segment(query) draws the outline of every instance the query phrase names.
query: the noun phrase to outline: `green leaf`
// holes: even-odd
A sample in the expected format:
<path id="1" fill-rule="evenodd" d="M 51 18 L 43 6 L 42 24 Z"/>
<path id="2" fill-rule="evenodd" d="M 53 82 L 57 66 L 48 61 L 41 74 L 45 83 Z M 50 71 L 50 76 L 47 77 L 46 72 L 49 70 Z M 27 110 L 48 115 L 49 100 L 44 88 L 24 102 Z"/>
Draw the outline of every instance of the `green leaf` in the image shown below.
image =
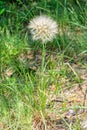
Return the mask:
<path id="1" fill-rule="evenodd" d="M 0 10 L 0 15 L 2 15 L 5 11 L 5 9 L 4 8 Z"/>

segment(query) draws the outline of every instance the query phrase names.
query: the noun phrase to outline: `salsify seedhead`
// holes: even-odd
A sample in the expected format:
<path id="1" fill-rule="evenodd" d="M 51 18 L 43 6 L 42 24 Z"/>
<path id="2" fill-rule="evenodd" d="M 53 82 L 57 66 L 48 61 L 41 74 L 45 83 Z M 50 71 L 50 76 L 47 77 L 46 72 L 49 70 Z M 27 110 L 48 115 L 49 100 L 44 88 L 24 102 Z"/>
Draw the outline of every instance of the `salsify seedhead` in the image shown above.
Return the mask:
<path id="1" fill-rule="evenodd" d="M 39 40 L 43 43 L 45 43 L 49 41 L 52 41 L 55 37 L 58 32 L 58 26 L 56 22 L 49 17 L 44 15 L 40 16 L 38 16 L 32 19 L 30 22 L 28 27 L 30 30 L 32 37 L 33 40 Z"/>

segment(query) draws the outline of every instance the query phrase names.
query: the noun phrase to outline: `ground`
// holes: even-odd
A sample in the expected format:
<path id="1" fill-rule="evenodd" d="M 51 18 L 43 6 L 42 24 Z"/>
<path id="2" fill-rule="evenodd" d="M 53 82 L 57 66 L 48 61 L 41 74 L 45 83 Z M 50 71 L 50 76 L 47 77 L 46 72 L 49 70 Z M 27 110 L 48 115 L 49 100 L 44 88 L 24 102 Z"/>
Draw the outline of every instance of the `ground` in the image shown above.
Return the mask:
<path id="1" fill-rule="evenodd" d="M 74 3 L 72 1 L 54 1 L 50 0 L 46 1 L 31 1 L 26 0 L 26 2 L 20 0 L 18 3 L 13 1 L 12 3 L 8 0 L 8 2 L 0 1 L 0 14 L 1 18 L 0 23 L 0 59 L 0 73 L 0 104 L 1 108 L 0 110 L 1 114 L 0 125 L 0 130 L 87 130 L 87 3 L 85 2 L 77 1 Z M 56 38 L 52 42 L 48 42 L 45 47 L 45 50 L 43 50 L 43 45 L 40 41 L 36 41 L 36 42 L 32 40 L 30 32 L 27 28 L 31 19 L 36 16 L 42 14 L 44 14 L 50 17 L 56 21 L 58 25 L 58 33 Z"/>

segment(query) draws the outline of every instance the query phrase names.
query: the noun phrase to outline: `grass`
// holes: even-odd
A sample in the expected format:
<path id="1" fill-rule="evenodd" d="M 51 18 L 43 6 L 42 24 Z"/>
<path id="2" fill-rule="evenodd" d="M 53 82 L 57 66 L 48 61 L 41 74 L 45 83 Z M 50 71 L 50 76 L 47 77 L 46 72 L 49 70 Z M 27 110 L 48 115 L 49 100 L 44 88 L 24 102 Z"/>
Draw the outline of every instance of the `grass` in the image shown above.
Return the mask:
<path id="1" fill-rule="evenodd" d="M 87 71 L 87 24 L 87 3 L 80 0 L 75 3 L 71 0 L 61 0 L 63 1 L 55 0 L 50 0 L 30 1 L 26 0 L 24 3 L 22 0 L 18 0 L 12 3 L 8 0 L 8 2 L 4 1 L 0 1 L 0 55 L 0 109 L 1 113 L 0 126 L 1 130 L 42 130 L 53 130 L 57 129 L 72 130 L 83 130 L 84 127 L 81 119 L 87 120 L 85 117 L 87 108 L 86 90 L 83 90 L 83 85 L 85 89 L 87 84 L 85 76 Z M 57 38 L 52 42 L 47 44 L 43 52 L 43 47 L 41 43 L 32 41 L 31 37 L 27 28 L 29 21 L 35 16 L 39 15 L 41 14 L 45 14 L 51 17 L 58 22 L 59 32 Z M 83 112 L 79 115 L 79 110 Z M 71 109 L 73 113 L 69 113 Z M 74 95 L 75 91 L 77 93 Z"/>

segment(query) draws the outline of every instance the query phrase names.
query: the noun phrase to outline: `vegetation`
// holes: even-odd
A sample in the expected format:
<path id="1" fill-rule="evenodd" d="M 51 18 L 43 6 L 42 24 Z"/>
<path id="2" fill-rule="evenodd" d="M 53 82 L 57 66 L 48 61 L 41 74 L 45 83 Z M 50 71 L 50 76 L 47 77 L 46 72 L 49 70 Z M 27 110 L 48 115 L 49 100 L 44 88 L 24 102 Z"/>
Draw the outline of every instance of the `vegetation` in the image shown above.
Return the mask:
<path id="1" fill-rule="evenodd" d="M 87 4 L 86 0 L 24 0 L 15 0 L 10 1 L 0 0 L 0 109 L 1 113 L 0 126 L 1 130 L 57 130 L 55 129 L 64 130 L 82 130 L 87 129 L 87 101 L 86 97 L 87 91 L 87 33 Z M 33 41 L 30 32 L 28 28 L 29 22 L 33 17 L 44 14 L 49 16 L 57 22 L 58 26 L 58 34 L 56 38 L 52 42 L 48 42 L 45 47 L 45 54 L 44 52 L 42 43 L 38 41 Z"/>

